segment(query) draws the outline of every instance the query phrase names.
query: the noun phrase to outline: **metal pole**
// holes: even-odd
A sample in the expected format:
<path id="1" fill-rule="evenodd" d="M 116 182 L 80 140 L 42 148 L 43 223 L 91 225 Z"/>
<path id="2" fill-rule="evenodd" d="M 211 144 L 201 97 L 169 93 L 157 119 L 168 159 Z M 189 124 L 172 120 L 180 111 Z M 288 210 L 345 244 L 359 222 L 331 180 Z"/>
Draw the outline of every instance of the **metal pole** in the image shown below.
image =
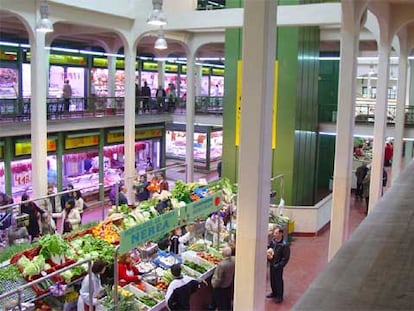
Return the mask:
<path id="1" fill-rule="evenodd" d="M 117 262 L 118 260 L 119 246 L 120 245 L 116 246 L 114 254 L 114 290 L 113 296 L 114 304 L 114 310 L 118 310 L 118 287 L 119 279 Z"/>
<path id="2" fill-rule="evenodd" d="M 91 310 L 93 309 L 93 295 L 94 289 L 92 285 L 92 265 L 91 261 L 88 261 L 88 271 L 89 291 L 89 301 L 88 303 Z"/>

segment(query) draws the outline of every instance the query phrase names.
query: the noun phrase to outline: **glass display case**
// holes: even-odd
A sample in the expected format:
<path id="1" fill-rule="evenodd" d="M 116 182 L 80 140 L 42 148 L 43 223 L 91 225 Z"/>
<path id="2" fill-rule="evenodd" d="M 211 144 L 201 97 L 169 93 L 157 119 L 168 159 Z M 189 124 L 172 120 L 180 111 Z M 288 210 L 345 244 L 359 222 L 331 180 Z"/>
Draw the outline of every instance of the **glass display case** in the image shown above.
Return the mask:
<path id="1" fill-rule="evenodd" d="M 221 159 L 222 155 L 222 128 L 211 126 L 196 126 L 194 132 L 193 144 L 194 148 L 194 161 L 202 164 L 197 166 L 210 171 L 210 163 Z M 186 137 L 185 124 L 167 124 L 166 139 L 166 159 L 174 159 L 185 160 L 186 156 Z"/>

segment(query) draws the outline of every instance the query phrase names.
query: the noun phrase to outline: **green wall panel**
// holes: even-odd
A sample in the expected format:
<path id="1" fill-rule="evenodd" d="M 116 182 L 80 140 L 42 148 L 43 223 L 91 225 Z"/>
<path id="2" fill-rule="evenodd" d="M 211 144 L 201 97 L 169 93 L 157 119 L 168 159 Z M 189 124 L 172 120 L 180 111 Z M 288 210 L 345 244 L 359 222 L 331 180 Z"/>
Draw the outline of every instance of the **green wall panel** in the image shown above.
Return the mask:
<path id="1" fill-rule="evenodd" d="M 225 80 L 223 124 L 223 153 L 222 176 L 229 177 L 231 181 L 236 182 L 237 180 L 238 156 L 238 149 L 235 145 L 236 110 L 237 71 L 237 63 L 240 58 L 241 60 L 242 40 L 242 31 L 239 29 L 227 29 L 225 35 L 225 69 L 226 67 L 224 78 Z"/>
<path id="2" fill-rule="evenodd" d="M 338 92 L 339 72 L 339 60 L 324 60 L 320 62 L 319 68 L 318 87 L 318 94 L 319 116 L 319 122 L 329 122 L 333 121 L 333 111 L 337 111 Z"/>
<path id="3" fill-rule="evenodd" d="M 333 175 L 334 166 L 335 146 L 335 142 L 336 136 L 332 135 L 319 135 L 318 144 L 318 170 L 317 168 L 318 176 L 318 182 L 317 184 L 319 189 L 325 189 L 325 190 L 329 188 L 329 181 Z"/>

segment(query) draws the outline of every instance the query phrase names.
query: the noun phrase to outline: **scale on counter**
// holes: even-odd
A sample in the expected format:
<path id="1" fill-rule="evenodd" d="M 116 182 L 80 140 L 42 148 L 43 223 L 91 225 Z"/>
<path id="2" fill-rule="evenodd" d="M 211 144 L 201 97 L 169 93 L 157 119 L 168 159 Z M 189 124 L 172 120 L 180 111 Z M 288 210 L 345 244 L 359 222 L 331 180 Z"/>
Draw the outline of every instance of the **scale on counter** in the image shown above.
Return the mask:
<path id="1" fill-rule="evenodd" d="M 153 260 L 157 257 L 159 248 L 157 243 L 155 243 L 149 242 L 145 244 L 144 247 L 140 248 L 139 249 L 141 260 L 144 262 L 149 262 Z"/>

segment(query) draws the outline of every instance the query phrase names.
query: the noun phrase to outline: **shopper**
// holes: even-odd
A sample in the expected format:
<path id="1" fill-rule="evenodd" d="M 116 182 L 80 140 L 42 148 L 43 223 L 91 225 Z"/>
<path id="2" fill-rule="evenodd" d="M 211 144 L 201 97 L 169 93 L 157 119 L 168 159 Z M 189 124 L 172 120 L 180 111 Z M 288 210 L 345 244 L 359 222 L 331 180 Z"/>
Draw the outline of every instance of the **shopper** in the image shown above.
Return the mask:
<path id="1" fill-rule="evenodd" d="M 272 292 L 266 298 L 275 298 L 276 303 L 281 303 L 283 300 L 284 289 L 283 272 L 284 268 L 288 262 L 290 258 L 290 248 L 288 244 L 284 241 L 284 237 L 282 228 L 276 227 L 273 232 L 273 238 L 268 247 L 267 254 L 267 258 L 269 263 L 270 269 L 270 281 Z"/>
<path id="2" fill-rule="evenodd" d="M 56 195 L 54 191 L 54 187 L 52 184 L 48 184 L 47 194 L 49 197 L 44 200 L 44 209 L 51 214 L 56 225 L 57 221 L 57 215 L 61 213 L 62 209 L 60 199 Z"/>
<path id="3" fill-rule="evenodd" d="M 73 190 L 74 188 L 74 187 L 70 182 L 68 185 L 67 183 L 66 189 L 63 191 L 68 191 L 63 194 L 62 194 L 60 199 L 61 203 L 61 207 L 64 208 L 65 206 L 66 201 L 70 200 L 70 199 L 74 200 L 75 199 L 75 195 Z"/>
<path id="4" fill-rule="evenodd" d="M 62 95 L 64 102 L 64 107 L 65 111 L 69 112 L 70 104 L 71 103 L 72 91 L 71 84 L 70 86 L 69 80 L 65 80 L 63 87 L 62 94 Z"/>
<path id="5" fill-rule="evenodd" d="M 51 213 L 47 211 L 41 217 L 42 221 L 41 222 L 41 234 L 44 235 L 52 235 L 56 233 L 56 224 L 52 217 L 52 215 Z"/>
<path id="6" fill-rule="evenodd" d="M 141 174 L 139 178 L 139 181 L 135 183 L 133 187 L 135 191 L 136 201 L 141 202 L 149 199 L 150 195 L 150 191 L 147 189 L 148 185 L 147 177 L 145 174 Z"/>
<path id="7" fill-rule="evenodd" d="M 365 216 L 366 215 L 368 214 L 369 203 L 370 189 L 370 181 L 371 177 L 370 168 L 369 168 L 365 177 L 362 183 L 362 191 L 363 191 L 362 195 L 365 200 L 366 204 Z"/>
<path id="8" fill-rule="evenodd" d="M 75 207 L 78 211 L 80 215 L 80 216 L 82 220 L 82 215 L 85 208 L 85 204 L 80 190 L 77 190 L 74 195 L 75 203 Z"/>
<path id="9" fill-rule="evenodd" d="M 363 162 L 362 165 L 357 168 L 355 173 L 357 186 L 355 196 L 357 199 L 358 197 L 362 199 L 362 183 L 368 171 L 367 164 L 366 162 Z"/>
<path id="10" fill-rule="evenodd" d="M 144 85 L 141 90 L 141 95 L 143 98 L 143 112 L 147 111 L 149 112 L 150 110 L 150 106 L 151 90 L 146 81 L 145 80 Z"/>
<path id="11" fill-rule="evenodd" d="M 235 261 L 233 256 L 232 258 L 232 249 L 228 246 L 222 249 L 222 254 L 223 258 L 217 266 L 214 272 L 211 282 L 213 289 L 213 298 L 215 306 L 217 307 L 219 311 L 225 310 L 228 311 L 232 310 L 231 304 L 233 297 L 233 286 L 235 270 Z"/>
<path id="12" fill-rule="evenodd" d="M 66 201 L 64 210 L 62 213 L 62 225 L 63 227 L 61 231 L 62 233 L 66 233 L 70 232 L 74 229 L 78 228 L 81 222 L 81 218 L 79 212 L 75 207 L 75 200 L 73 199 L 69 199 L 71 200 Z"/>
<path id="13" fill-rule="evenodd" d="M 135 266 L 133 261 L 129 252 L 125 253 L 125 254 L 121 255 L 118 261 L 118 270 L 119 284 L 120 286 L 124 286 L 132 282 L 139 282 L 141 278 L 140 277 L 141 273 L 140 273 L 138 268 Z"/>
<path id="14" fill-rule="evenodd" d="M 92 273 L 91 277 L 92 283 L 92 295 L 93 293 L 92 302 L 93 306 L 90 306 L 89 281 L 89 275 L 86 275 L 81 284 L 77 306 L 77 311 L 90 311 L 95 310 L 95 307 L 99 298 L 103 296 L 104 292 L 101 281 L 101 275 L 105 273 L 106 268 L 106 264 L 100 260 L 95 260 L 92 265 Z"/>
<path id="15" fill-rule="evenodd" d="M 164 190 L 169 191 L 169 186 L 168 182 L 165 178 L 165 176 L 163 172 L 158 172 L 156 176 L 157 176 L 157 180 L 159 188 L 158 187 L 158 192 L 160 193 Z"/>
<path id="16" fill-rule="evenodd" d="M 20 207 L 21 213 L 27 214 L 29 217 L 29 222 L 27 228 L 29 234 L 31 238 L 31 241 L 37 240 L 39 238 L 40 234 L 40 228 L 39 223 L 41 216 L 44 212 L 41 208 L 38 207 L 35 202 L 32 201 L 28 202 L 29 198 L 28 193 L 27 195 L 26 193 L 22 195 L 21 200 L 22 202 Z"/>
<path id="17" fill-rule="evenodd" d="M 192 278 L 181 274 L 181 268 L 180 264 L 173 264 L 170 269 L 174 279 L 169 285 L 166 293 L 165 298 L 169 310 L 190 310 L 190 298 L 193 293 L 197 290 L 199 286 L 199 282 Z"/>
<path id="18" fill-rule="evenodd" d="M 165 105 L 166 92 L 165 91 L 162 87 L 160 84 L 156 92 L 157 110 L 160 112 L 164 109 Z"/>

